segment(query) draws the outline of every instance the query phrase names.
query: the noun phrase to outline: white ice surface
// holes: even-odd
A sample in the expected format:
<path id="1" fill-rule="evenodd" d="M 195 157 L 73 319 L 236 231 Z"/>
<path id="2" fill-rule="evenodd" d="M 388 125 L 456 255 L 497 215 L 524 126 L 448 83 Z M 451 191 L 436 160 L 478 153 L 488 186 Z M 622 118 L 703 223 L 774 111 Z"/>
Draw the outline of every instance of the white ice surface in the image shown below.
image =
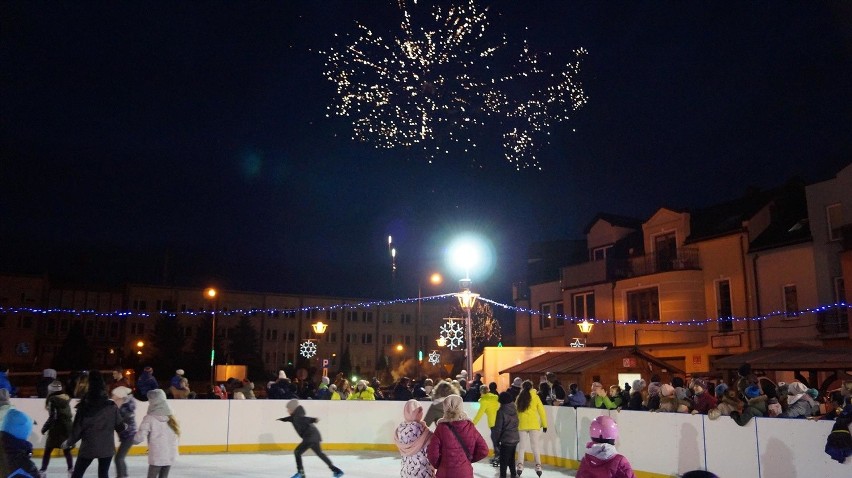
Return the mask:
<path id="1" fill-rule="evenodd" d="M 292 452 L 271 452 L 266 453 L 190 454 L 181 455 L 171 470 L 169 478 L 198 478 L 251 477 L 288 478 L 296 472 L 295 460 Z M 396 455 L 373 451 L 366 451 L 357 453 L 328 451 L 326 453 L 335 465 L 343 470 L 346 478 L 368 478 L 399 477 L 401 459 Z M 306 478 L 331 477 L 331 472 L 323 462 L 309 450 L 303 456 Z M 127 458 L 129 476 L 133 478 L 143 478 L 147 476 L 147 456 L 135 455 Z M 474 478 L 494 478 L 498 476 L 497 469 L 489 465 L 489 458 L 474 464 Z M 67 473 L 64 469 L 64 459 L 60 457 L 53 457 L 48 468 L 48 478 L 67 478 Z M 573 477 L 575 470 L 567 470 L 544 464 L 542 478 Z M 88 467 L 85 477 L 97 477 L 97 460 Z M 533 469 L 529 468 L 524 470 L 521 478 L 537 478 Z M 115 477 L 115 466 L 113 462 L 110 469 L 110 477 Z M 35 458 L 36 464 L 40 464 L 40 458 Z"/>

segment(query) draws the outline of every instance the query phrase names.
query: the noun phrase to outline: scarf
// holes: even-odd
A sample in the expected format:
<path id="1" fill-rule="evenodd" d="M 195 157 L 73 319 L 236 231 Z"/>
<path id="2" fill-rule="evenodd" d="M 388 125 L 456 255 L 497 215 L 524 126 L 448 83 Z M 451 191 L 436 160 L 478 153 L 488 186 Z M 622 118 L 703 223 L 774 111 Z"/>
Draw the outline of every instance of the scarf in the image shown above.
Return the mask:
<path id="1" fill-rule="evenodd" d="M 400 441 L 398 434 L 394 432 L 394 440 L 402 456 L 407 457 L 414 455 L 423 449 L 427 444 L 431 438 L 433 433 L 428 428 L 425 422 L 421 420 L 416 422 L 410 422 L 406 421 L 402 423 L 415 423 L 421 428 L 421 434 L 412 442 L 407 444 Z"/>

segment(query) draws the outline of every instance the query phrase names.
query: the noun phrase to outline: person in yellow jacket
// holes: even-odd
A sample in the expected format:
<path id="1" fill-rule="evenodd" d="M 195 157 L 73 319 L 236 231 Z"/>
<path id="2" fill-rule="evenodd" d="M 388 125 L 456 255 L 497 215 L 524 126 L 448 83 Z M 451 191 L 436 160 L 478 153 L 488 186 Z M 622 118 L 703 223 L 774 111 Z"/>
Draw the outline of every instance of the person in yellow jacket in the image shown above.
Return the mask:
<path id="1" fill-rule="evenodd" d="M 337 391 L 337 387 L 335 384 L 331 384 L 330 386 L 329 384 L 329 390 L 331 394 L 331 396 L 330 400 L 341 400 L 341 395 Z"/>
<path id="2" fill-rule="evenodd" d="M 490 392 L 489 386 L 483 385 L 479 387 L 480 397 L 478 401 L 480 405 L 479 409 L 473 420 L 473 424 L 477 424 L 480 418 L 485 414 L 488 419 L 488 425 L 491 430 L 491 434 L 492 444 L 494 448 L 494 454 L 491 462 L 492 466 L 499 467 L 499 445 L 494 429 L 497 412 L 500 406 L 498 399 L 498 395 Z M 495 388 L 496 391 L 496 383 Z"/>
<path id="3" fill-rule="evenodd" d="M 373 388 L 369 386 L 366 380 L 359 380 L 356 385 L 355 389 L 349 396 L 346 400 L 375 400 L 375 392 Z"/>
<path id="4" fill-rule="evenodd" d="M 536 475 L 541 476 L 542 472 L 539 442 L 541 432 L 547 433 L 547 418 L 544 406 L 535 390 L 531 381 L 527 380 L 522 383 L 522 388 L 515 403 L 518 411 L 520 441 L 517 448 L 516 472 L 520 476 L 523 470 L 526 450 L 530 449 L 534 457 Z"/>

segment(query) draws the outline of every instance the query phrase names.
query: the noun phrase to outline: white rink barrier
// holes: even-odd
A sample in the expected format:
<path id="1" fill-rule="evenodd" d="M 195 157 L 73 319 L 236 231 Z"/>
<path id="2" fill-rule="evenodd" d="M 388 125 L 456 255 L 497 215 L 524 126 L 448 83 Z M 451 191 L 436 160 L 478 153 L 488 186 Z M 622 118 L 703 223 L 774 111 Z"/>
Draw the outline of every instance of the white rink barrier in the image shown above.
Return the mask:
<path id="1" fill-rule="evenodd" d="M 756 418 L 742 428 L 727 416 L 714 421 L 700 415 L 621 411 L 605 411 L 586 408 L 548 407 L 548 432 L 542 435 L 542 460 L 545 465 L 576 469 L 585 451 L 590 421 L 600 414 L 609 414 L 619 425 L 620 438 L 616 443 L 618 450 L 629 459 L 638 477 L 671 477 L 696 469 L 708 469 L 723 478 L 767 478 L 852 477 L 852 457 L 842 464 L 832 460 L 823 450 L 833 422 L 792 419 Z M 181 425 L 181 453 L 205 453 L 279 451 L 292 450 L 300 441 L 291 424 L 275 420 L 286 415 L 285 400 L 170 400 L 169 404 Z M 392 436 L 402 417 L 403 401 L 326 401 L 300 400 L 308 416 L 319 418 L 318 428 L 322 435 L 324 448 L 330 450 L 373 450 L 396 451 Z M 40 455 L 45 442 L 39 430 L 47 417 L 43 399 L 12 399 L 13 405 L 32 416 L 38 422 L 29 438 Z M 491 446 L 487 419 L 484 415 L 476 426 Z M 147 402 L 137 402 L 136 420 L 140 423 L 147 410 Z M 472 419 L 478 408 L 478 403 L 465 403 L 465 410 Z M 132 454 L 145 454 L 147 447 L 144 443 L 133 447 Z M 528 453 L 527 464 L 533 459 Z"/>

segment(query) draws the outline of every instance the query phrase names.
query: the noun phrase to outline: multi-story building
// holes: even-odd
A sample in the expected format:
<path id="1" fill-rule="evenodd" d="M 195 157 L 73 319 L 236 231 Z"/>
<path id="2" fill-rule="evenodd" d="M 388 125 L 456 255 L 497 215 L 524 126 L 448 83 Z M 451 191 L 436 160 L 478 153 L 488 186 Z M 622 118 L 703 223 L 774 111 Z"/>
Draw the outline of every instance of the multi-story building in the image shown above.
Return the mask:
<path id="1" fill-rule="evenodd" d="M 690 373 L 709 372 L 715 359 L 779 344 L 839 345 L 852 346 L 847 308 L 832 305 L 844 301 L 852 259 L 842 239 L 852 215 L 852 164 L 831 180 L 807 186 L 798 180 L 769 191 L 751 191 L 741 198 L 694 211 L 663 208 L 644 221 L 607 214 L 598 214 L 585 230 L 587 259 L 561 266 L 559 278 L 515 284 L 516 306 L 534 311 L 515 313 L 519 346 L 563 346 L 586 341 L 588 345 L 635 346 Z M 586 336 L 576 326 L 586 318 L 594 325 Z M 845 271 L 841 257 L 847 261 Z"/>
<path id="2" fill-rule="evenodd" d="M 337 368 L 345 350 L 349 350 L 351 365 L 365 373 L 373 373 L 380 357 L 389 357 L 391 366 L 434 350 L 441 324 L 456 302 L 455 298 L 385 302 L 351 298 L 220 290 L 213 300 L 206 298 L 202 288 L 131 284 L 115 290 L 92 290 L 52 284 L 46 276 L 0 276 L 0 362 L 17 370 L 40 370 L 49 366 L 75 324 L 82 327 L 84 337 L 92 352 L 93 366 L 106 369 L 120 364 L 123 358 L 139 354 L 141 361 L 151 353 L 151 339 L 159 312 L 173 313 L 179 322 L 180 333 L 186 338 L 183 353 L 190 353 L 194 338 L 207 326 L 212 312 L 216 310 L 216 336 L 224 346 L 225 355 L 217 363 L 228 362 L 227 340 L 242 317 L 248 314 L 257 333 L 265 369 L 271 373 L 297 360 L 301 344 L 310 339 L 317 345 L 316 359 L 327 359 L 332 370 Z M 311 325 L 321 321 L 329 326 L 322 334 L 315 333 Z M 444 353 L 447 357 L 461 352 Z"/>

